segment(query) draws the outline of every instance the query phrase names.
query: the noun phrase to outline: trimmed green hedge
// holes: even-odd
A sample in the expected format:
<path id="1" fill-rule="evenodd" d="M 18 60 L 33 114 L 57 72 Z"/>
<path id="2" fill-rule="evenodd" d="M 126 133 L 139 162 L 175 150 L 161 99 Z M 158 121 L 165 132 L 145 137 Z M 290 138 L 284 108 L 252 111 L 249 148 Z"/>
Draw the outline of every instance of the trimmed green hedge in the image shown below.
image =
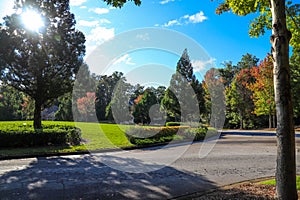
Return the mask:
<path id="1" fill-rule="evenodd" d="M 169 142 L 175 139 L 189 139 L 195 141 L 203 140 L 205 137 L 207 130 L 207 128 L 191 128 L 188 126 L 173 126 L 169 127 L 137 127 L 131 128 L 126 131 L 126 135 L 129 141 L 133 144 L 138 145 L 153 144 L 158 143 Z"/>
<path id="2" fill-rule="evenodd" d="M 65 125 L 54 124 L 48 125 L 43 125 L 42 130 L 35 131 L 32 124 L 15 125 L 13 124 L 5 124 L 5 126 L 0 126 L 0 148 L 15 147 L 34 147 L 39 146 L 62 145 L 79 145 L 81 140 L 81 130 L 73 126 Z"/>

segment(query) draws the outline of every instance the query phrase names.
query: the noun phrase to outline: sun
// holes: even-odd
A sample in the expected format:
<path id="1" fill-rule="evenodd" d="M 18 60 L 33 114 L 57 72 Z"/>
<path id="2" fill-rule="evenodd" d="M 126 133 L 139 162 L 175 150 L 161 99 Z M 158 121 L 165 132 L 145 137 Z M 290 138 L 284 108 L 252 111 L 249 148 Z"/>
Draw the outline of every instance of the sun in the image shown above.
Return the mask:
<path id="1" fill-rule="evenodd" d="M 21 14 L 22 21 L 25 27 L 30 30 L 32 31 L 39 32 L 39 29 L 44 26 L 44 23 L 42 19 L 41 15 L 36 12 L 32 10 L 28 10 Z"/>

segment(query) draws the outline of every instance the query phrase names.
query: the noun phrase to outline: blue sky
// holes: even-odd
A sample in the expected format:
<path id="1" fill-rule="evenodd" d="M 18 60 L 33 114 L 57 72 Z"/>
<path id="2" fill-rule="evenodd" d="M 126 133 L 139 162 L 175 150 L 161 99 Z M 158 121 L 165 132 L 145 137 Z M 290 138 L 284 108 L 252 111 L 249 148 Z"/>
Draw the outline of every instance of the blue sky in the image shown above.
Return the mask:
<path id="1" fill-rule="evenodd" d="M 95 48 L 104 42 L 112 39 L 125 32 L 136 29 L 147 28 L 154 28 L 172 30 L 185 35 L 203 47 L 211 59 L 201 61 L 192 57 L 193 52 L 189 52 L 189 47 L 182 44 L 182 51 L 187 47 L 194 65 L 194 71 L 203 75 L 207 69 L 206 64 L 209 63 L 209 66 L 222 67 L 221 63 L 228 61 L 238 62 L 244 54 L 251 53 L 262 60 L 270 50 L 269 36 L 270 32 L 267 32 L 266 36 L 258 38 L 249 38 L 248 31 L 250 20 L 256 16 L 252 15 L 244 17 L 240 17 L 230 13 L 219 15 L 214 14 L 219 2 L 211 2 L 211 0 L 143 0 L 141 6 L 137 7 L 131 2 L 127 3 L 122 9 L 118 9 L 108 6 L 100 0 L 70 0 L 71 10 L 75 15 L 77 23 L 77 28 L 83 32 L 86 36 L 87 58 Z M 115 70 L 123 71 L 126 73 L 142 65 L 147 65 L 153 63 L 175 69 L 178 60 L 180 55 L 169 52 L 164 52 L 156 50 L 147 49 L 137 52 L 125 53 L 116 58 L 105 72 L 108 74 Z M 0 2 L 0 13 L 3 15 L 10 14 L 13 0 L 6 0 Z M 103 69 L 101 73 L 96 67 L 92 66 L 91 71 L 99 74 L 103 73 Z"/>

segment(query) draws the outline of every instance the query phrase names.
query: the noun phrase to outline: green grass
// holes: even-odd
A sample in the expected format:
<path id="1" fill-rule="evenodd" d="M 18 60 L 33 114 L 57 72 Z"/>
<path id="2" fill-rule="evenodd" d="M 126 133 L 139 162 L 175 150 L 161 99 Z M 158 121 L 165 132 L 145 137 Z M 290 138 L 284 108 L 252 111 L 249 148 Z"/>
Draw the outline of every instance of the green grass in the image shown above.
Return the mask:
<path id="1" fill-rule="evenodd" d="M 0 149 L 0 158 L 14 156 L 39 155 L 62 153 L 78 152 L 87 151 L 92 151 L 104 149 L 111 149 L 134 146 L 127 138 L 125 134 L 126 130 L 132 127 L 132 125 L 103 124 L 96 123 L 74 122 L 47 121 L 43 121 L 42 124 L 47 125 L 55 124 L 64 125 L 74 125 L 82 130 L 82 134 L 83 144 L 76 146 L 49 146 L 45 147 L 25 148 L 20 148 Z M 0 122 L 0 130 L 2 126 L 26 126 L 34 124 L 32 121 L 11 121 L 9 122 Z M 214 131 L 211 131 L 210 134 L 215 135 Z M 181 138 L 174 138 L 179 140 Z"/>
<path id="2" fill-rule="evenodd" d="M 91 151 L 103 149 L 114 148 L 119 148 L 124 147 L 133 146 L 126 137 L 124 131 L 130 126 L 121 125 L 121 130 L 117 124 L 102 124 L 96 123 L 70 122 L 46 121 L 42 121 L 43 124 L 53 124 L 72 125 L 76 126 L 82 130 L 82 137 L 85 142 L 83 144 L 76 146 L 51 146 L 45 147 L 23 148 L 0 149 L 0 157 L 14 156 L 25 155 L 23 156 L 36 154 L 39 155 L 58 153 L 64 153 L 86 151 Z M 0 122 L 0 126 L 9 126 L 32 125 L 33 121 L 12 121 L 8 122 Z"/>
<path id="3" fill-rule="evenodd" d="M 269 180 L 265 181 L 259 183 L 261 184 L 272 185 L 276 185 L 276 183 L 275 179 L 270 179 L 272 180 Z M 297 176 L 296 179 L 296 184 L 297 190 L 300 190 L 300 176 Z"/>

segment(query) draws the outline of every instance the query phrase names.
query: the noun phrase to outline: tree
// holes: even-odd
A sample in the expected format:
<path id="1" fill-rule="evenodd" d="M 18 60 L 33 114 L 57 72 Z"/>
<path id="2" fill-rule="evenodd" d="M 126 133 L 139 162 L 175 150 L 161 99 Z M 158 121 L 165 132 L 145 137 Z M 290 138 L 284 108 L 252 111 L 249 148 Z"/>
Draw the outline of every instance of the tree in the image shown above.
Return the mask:
<path id="1" fill-rule="evenodd" d="M 263 29 L 266 27 L 261 24 L 262 19 L 268 22 L 272 21 L 267 28 L 272 29 L 272 33 L 270 40 L 272 47 L 272 56 L 274 68 L 274 88 L 276 109 L 277 121 L 277 142 L 278 144 L 276 174 L 276 184 L 277 198 L 287 200 L 297 199 L 296 180 L 295 143 L 295 134 L 293 120 L 293 109 L 291 93 L 290 75 L 289 56 L 289 42 L 292 36 L 291 32 L 287 28 L 286 9 L 285 0 L 272 0 L 268 1 L 246 0 L 241 1 L 233 0 L 225 0 L 216 10 L 219 14 L 225 11 L 232 10 L 233 13 L 240 15 L 246 15 L 255 12 L 260 12 L 260 16 L 256 18 L 258 23 L 252 23 L 252 29 L 259 33 L 264 33 Z M 297 34 L 298 31 L 292 32 Z"/>
<path id="2" fill-rule="evenodd" d="M 162 100 L 162 108 L 167 112 L 168 116 L 168 120 L 175 121 L 181 121 L 179 120 L 189 121 L 200 118 L 200 114 L 199 110 L 204 108 L 203 90 L 200 82 L 196 80 L 196 78 L 193 72 L 193 68 L 186 48 L 182 55 L 177 63 L 176 72 L 177 73 L 173 74 L 170 82 L 170 87 L 166 90 L 164 98 Z M 195 105 L 199 109 L 196 115 L 197 110 L 195 110 Z"/>
<path id="3" fill-rule="evenodd" d="M 0 85 L 0 121 L 5 120 L 18 120 L 22 119 L 22 105 L 24 101 L 23 98 L 24 98 L 24 94 L 8 86 L 2 85 Z"/>
<path id="4" fill-rule="evenodd" d="M 74 112 L 75 108 L 77 108 L 77 102 L 73 102 L 72 99 L 72 93 L 66 93 L 65 95 L 58 97 L 57 102 L 58 100 L 58 110 L 55 114 L 55 119 L 59 121 L 72 121 L 74 120 L 73 116 L 73 112 Z M 73 107 L 73 111 L 72 110 Z"/>
<path id="5" fill-rule="evenodd" d="M 139 6 L 140 4 L 141 6 L 141 0 L 102 0 L 105 2 L 109 5 L 113 5 L 112 6 L 121 8 L 125 3 L 130 1 L 134 1 L 135 5 Z"/>
<path id="6" fill-rule="evenodd" d="M 79 98 L 77 101 L 77 106 L 78 110 L 82 117 L 82 121 L 83 120 L 87 122 L 93 121 L 93 115 L 95 111 L 95 93 L 93 92 L 87 92 L 85 97 Z"/>
<path id="7" fill-rule="evenodd" d="M 117 71 L 110 75 L 111 76 L 104 75 L 99 78 L 99 80 L 97 84 L 96 93 L 96 97 L 95 106 L 97 117 L 99 121 L 106 120 L 106 109 L 110 102 L 111 102 L 114 90 L 117 84 L 120 80 L 124 78 L 123 73 L 121 72 L 117 72 Z"/>
<path id="8" fill-rule="evenodd" d="M 4 17 L 4 23 L 0 25 L 0 44 L 1 48 L 0 53 L 1 63 L 5 64 L 1 79 L 6 83 L 30 96 L 35 101 L 34 122 L 34 129 L 41 129 L 41 109 L 44 104 L 72 90 L 74 79 L 77 72 L 82 62 L 85 51 L 85 38 L 83 34 L 75 29 L 75 20 L 74 16 L 70 11 L 69 0 L 51 0 L 47 1 L 39 0 L 34 1 L 24 0 L 20 0 L 15 2 L 16 12 L 10 16 Z M 44 26 L 37 32 L 26 29 L 21 22 L 22 14 L 29 10 L 33 10 L 41 16 L 44 22 Z"/>
<path id="9" fill-rule="evenodd" d="M 117 84 L 114 89 L 111 101 L 110 102 L 106 108 L 106 118 L 119 124 L 127 123 L 131 123 L 132 121 L 132 117 L 130 107 L 130 103 L 129 105 L 131 94 L 132 88 L 133 86 L 128 83 L 126 83 L 126 81 L 125 77 L 122 77 L 117 83 Z"/>
<path id="10" fill-rule="evenodd" d="M 154 91 L 149 88 L 147 88 L 142 96 L 140 100 L 135 107 L 133 112 L 134 122 L 138 124 L 139 123 L 146 124 L 150 124 L 151 120 L 149 113 L 150 109 L 153 105 L 157 104 L 157 98 L 154 92 Z"/>
<path id="11" fill-rule="evenodd" d="M 253 128 L 254 124 L 254 116 L 252 113 L 254 109 L 252 98 L 251 100 L 252 92 L 245 86 L 249 83 L 253 82 L 253 78 L 250 73 L 250 69 L 254 66 L 256 66 L 259 60 L 256 56 L 246 53 L 248 54 L 243 55 L 240 61 L 235 65 L 231 62 L 225 62 L 225 68 L 219 70 L 222 81 L 225 85 L 226 103 L 227 108 L 226 111 L 226 127 L 232 127 L 237 128 L 238 124 L 240 129 L 249 128 Z"/>
<path id="12" fill-rule="evenodd" d="M 253 92 L 253 93 L 252 97 L 254 101 L 255 108 L 254 112 L 257 116 L 264 115 L 268 115 L 269 117 L 269 128 L 275 127 L 276 126 L 275 121 L 275 104 L 274 97 L 273 74 L 273 64 L 271 55 L 267 55 L 267 57 L 256 67 L 252 67 L 251 70 L 251 75 L 255 78 L 255 82 L 246 84 L 248 85 L 245 86 Z"/>

